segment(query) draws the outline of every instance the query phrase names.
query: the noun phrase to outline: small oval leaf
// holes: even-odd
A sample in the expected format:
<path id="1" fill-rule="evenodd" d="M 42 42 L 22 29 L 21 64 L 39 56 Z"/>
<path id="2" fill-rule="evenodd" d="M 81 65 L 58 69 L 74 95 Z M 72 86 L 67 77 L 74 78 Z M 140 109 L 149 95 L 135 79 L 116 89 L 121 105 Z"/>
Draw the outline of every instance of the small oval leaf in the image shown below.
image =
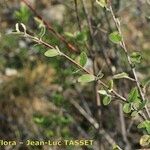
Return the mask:
<path id="1" fill-rule="evenodd" d="M 108 95 L 106 90 L 99 90 L 98 93 L 102 95 Z"/>
<path id="2" fill-rule="evenodd" d="M 84 31 L 80 32 L 76 32 L 75 37 L 76 41 L 80 43 L 83 43 L 87 41 L 87 33 Z"/>
<path id="3" fill-rule="evenodd" d="M 130 102 L 135 102 L 139 100 L 138 97 L 139 97 L 139 93 L 137 87 L 136 87 L 134 88 L 133 88 L 130 92 L 128 96 L 128 99 L 126 99 Z"/>
<path id="4" fill-rule="evenodd" d="M 95 80 L 95 76 L 90 74 L 85 74 L 83 75 L 78 78 L 78 82 L 84 83 L 91 82 Z"/>
<path id="5" fill-rule="evenodd" d="M 118 74 L 117 74 L 113 76 L 113 79 L 115 79 L 128 78 L 129 77 L 127 73 L 123 72 Z"/>
<path id="6" fill-rule="evenodd" d="M 110 91 L 113 90 L 114 83 L 113 80 L 109 80 L 108 85 Z"/>
<path id="7" fill-rule="evenodd" d="M 109 105 L 111 101 L 111 97 L 109 96 L 105 96 L 103 99 L 103 105 L 107 106 L 108 105 Z"/>
<path id="8" fill-rule="evenodd" d="M 107 0 L 96 0 L 97 4 L 99 4 L 102 8 L 103 6 L 103 8 L 107 6 Z"/>
<path id="9" fill-rule="evenodd" d="M 123 111 L 126 113 L 130 113 L 132 109 L 131 106 L 131 104 L 127 103 L 126 102 L 123 106 Z"/>
<path id="10" fill-rule="evenodd" d="M 79 59 L 80 65 L 84 67 L 87 62 L 87 56 L 85 52 L 82 52 L 80 55 L 80 61 Z"/>
<path id="11" fill-rule="evenodd" d="M 135 64 L 139 64 L 141 61 L 142 57 L 140 53 L 141 52 L 134 52 L 130 55 L 132 63 Z"/>
<path id="12" fill-rule="evenodd" d="M 122 41 L 122 37 L 118 31 L 114 31 L 113 33 L 109 34 L 109 38 L 113 43 L 117 43 L 117 44 L 121 42 Z"/>
<path id="13" fill-rule="evenodd" d="M 147 133 L 150 134 L 150 121 L 148 120 L 146 120 L 142 122 L 137 126 L 137 128 L 141 129 L 143 129 L 141 128 L 146 129 Z"/>
<path id="14" fill-rule="evenodd" d="M 138 116 L 138 112 L 137 111 L 133 111 L 131 114 L 131 117 L 135 117 Z"/>
<path id="15" fill-rule="evenodd" d="M 150 135 L 143 135 L 140 139 L 140 145 L 142 146 L 146 146 L 150 145 Z"/>
<path id="16" fill-rule="evenodd" d="M 75 35 L 69 32 L 65 32 L 64 34 L 68 37 L 70 38 L 74 38 L 75 36 Z"/>
<path id="17" fill-rule="evenodd" d="M 143 121 L 145 122 L 142 122 L 136 127 L 140 129 L 142 128 L 146 128 L 146 125 L 147 121 Z"/>
<path id="18" fill-rule="evenodd" d="M 56 49 L 51 49 L 47 50 L 44 54 L 46 57 L 54 57 L 61 54 L 60 53 L 57 49 Z"/>

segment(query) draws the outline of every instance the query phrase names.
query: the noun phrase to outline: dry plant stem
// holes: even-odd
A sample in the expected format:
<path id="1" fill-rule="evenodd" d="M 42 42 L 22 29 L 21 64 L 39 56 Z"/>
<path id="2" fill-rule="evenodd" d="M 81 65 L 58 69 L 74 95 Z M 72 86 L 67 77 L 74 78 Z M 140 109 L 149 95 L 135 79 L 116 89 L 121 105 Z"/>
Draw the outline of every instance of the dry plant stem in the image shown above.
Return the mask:
<path id="1" fill-rule="evenodd" d="M 26 38 L 28 38 L 39 44 L 42 44 L 48 48 L 53 49 L 57 49 L 55 47 L 43 41 L 43 40 L 36 37 L 34 37 L 28 34 L 21 33 L 20 35 L 21 35 Z M 65 58 L 71 62 L 76 66 L 83 71 L 88 74 L 93 74 L 91 73 L 79 64 L 75 61 L 65 54 L 61 52 L 61 55 L 65 57 Z"/>
<path id="2" fill-rule="evenodd" d="M 99 125 L 97 121 L 86 112 L 76 101 L 72 100 L 70 101 L 71 103 L 80 113 L 81 114 L 83 115 L 94 128 L 98 130 L 99 134 L 102 134 L 106 140 L 107 140 L 110 145 L 113 145 L 117 143 L 112 139 L 114 138 L 110 138 L 112 137 L 103 129 L 99 129 Z"/>
<path id="3" fill-rule="evenodd" d="M 36 12 L 38 11 L 34 10 L 36 9 L 32 7 L 30 3 L 26 0 L 20 0 L 23 2 L 27 5 L 30 10 L 32 10 L 33 13 L 41 20 L 42 20 L 45 25 L 49 31 L 50 31 L 59 39 L 64 43 L 65 43 L 70 50 L 74 52 L 75 52 L 79 51 L 70 43 L 61 35 L 52 27 L 53 26 L 49 24 L 51 23 L 49 23 L 43 19 L 43 17 Z"/>
<path id="4" fill-rule="evenodd" d="M 123 140 L 125 141 L 126 145 L 126 149 L 129 150 L 131 149 L 131 146 L 127 137 L 126 126 L 123 112 L 123 107 L 121 103 L 119 103 L 119 112 L 120 118 L 121 128 Z"/>
<path id="5" fill-rule="evenodd" d="M 75 89 L 78 95 L 79 95 L 79 100 L 80 98 L 82 102 L 86 112 L 91 116 L 93 116 L 90 108 L 84 96 L 84 94 L 83 96 L 81 92 L 76 86 Z"/>
<path id="6" fill-rule="evenodd" d="M 127 132 L 125 120 L 125 116 L 123 114 L 123 106 L 120 102 L 118 105 L 119 109 L 119 113 L 121 126 L 121 132 L 123 139 L 126 144 L 124 145 L 126 145 L 126 149 L 131 149 L 131 146 L 127 136 Z M 106 19 L 107 25 L 108 23 L 108 28 L 109 32 L 112 32 L 113 30 L 110 24 L 110 20 L 109 20 L 107 11 L 105 10 L 104 9 L 104 14 Z M 123 70 L 119 67 L 118 56 L 116 53 L 116 62 L 117 62 L 115 66 L 117 69 L 117 66 L 119 70 Z M 113 74 L 114 76 L 114 73 L 111 67 L 110 68 L 112 76 Z M 123 95 L 124 91 L 122 88 L 118 88 L 121 89 L 120 91 Z M 118 49 L 117 45 L 115 45 L 115 49 L 117 50 Z M 112 64 L 108 65 L 110 66 L 114 65 Z M 110 61 L 109 58 L 108 61 Z M 121 82 L 120 80 L 119 82 Z"/>
<path id="7" fill-rule="evenodd" d="M 90 16 L 86 7 L 86 0 L 82 0 L 83 8 L 87 21 L 90 32 L 91 39 L 92 41 L 92 45 L 93 43 L 94 35 L 93 37 L 94 34 L 91 22 Z"/>
<path id="8" fill-rule="evenodd" d="M 125 44 L 121 30 L 120 23 L 116 18 L 111 5 L 110 6 L 110 11 L 112 15 L 113 19 L 115 23 L 119 33 L 120 33 L 121 36 L 122 34 L 122 40 L 120 44 L 124 51 L 128 60 L 128 62 L 131 68 L 135 81 L 141 97 L 143 102 L 144 101 L 146 100 L 143 92 L 139 81 L 135 70 L 135 67 L 132 66 L 132 62 L 130 57 L 128 53 L 128 51 L 126 47 L 126 44 Z M 150 113 L 146 105 L 145 108 L 145 109 L 149 119 L 150 119 Z"/>
<path id="9" fill-rule="evenodd" d="M 81 32 L 81 25 L 79 15 L 78 8 L 78 4 L 77 0 L 74 0 L 75 8 L 76 16 L 78 24 L 79 31 Z"/>
<path id="10" fill-rule="evenodd" d="M 147 4 L 150 5 L 150 0 L 146 0 Z"/>
<path id="11" fill-rule="evenodd" d="M 95 81 L 94 83 L 94 87 L 95 97 L 97 108 L 97 112 L 98 116 L 97 114 L 98 118 L 97 117 L 99 124 L 99 128 L 103 127 L 102 126 L 102 117 L 101 106 L 101 102 L 99 93 L 97 92 L 99 89 L 98 85 L 98 81 Z M 96 59 L 94 59 L 93 62 L 93 66 L 94 74 L 96 74 L 97 70 L 97 65 L 96 67 L 97 63 L 96 65 Z"/>
<path id="12" fill-rule="evenodd" d="M 122 136 L 126 144 L 126 148 L 129 149 L 131 149 L 131 147 L 127 137 L 126 128 L 125 123 L 125 119 L 123 115 L 123 109 L 122 104 L 119 104 L 119 108 L 120 120 L 121 124 Z M 105 15 L 109 30 L 109 32 L 112 32 L 113 31 L 110 25 L 110 20 L 109 22 L 108 16 L 106 10 L 104 10 Z M 145 121 L 146 117 L 144 113 L 142 116 Z M 130 80 L 135 82 L 135 79 L 130 78 Z M 117 48 L 116 44 L 115 47 L 116 48 Z M 112 73 L 114 72 L 112 71 L 111 71 Z M 119 4 L 119 1 L 118 2 Z"/>
<path id="13" fill-rule="evenodd" d="M 82 3 L 85 16 L 87 21 L 88 27 L 90 32 L 91 42 L 89 53 L 92 56 L 91 52 L 92 53 L 91 49 L 92 50 L 94 51 L 95 50 L 94 47 L 94 32 L 92 27 L 91 18 L 86 5 L 86 0 L 82 0 Z M 99 124 L 99 128 L 103 127 L 102 126 L 102 117 L 101 113 L 102 114 L 101 110 L 100 106 L 101 108 L 101 102 L 99 93 L 97 92 L 98 90 L 98 81 L 96 81 L 98 80 L 94 81 L 94 91 L 95 101 L 97 109 L 97 119 Z M 93 70 L 95 76 L 97 73 L 97 68 L 96 57 L 94 57 L 96 56 L 92 57 L 93 64 Z M 100 147 L 102 145 L 101 140 L 99 140 Z"/>

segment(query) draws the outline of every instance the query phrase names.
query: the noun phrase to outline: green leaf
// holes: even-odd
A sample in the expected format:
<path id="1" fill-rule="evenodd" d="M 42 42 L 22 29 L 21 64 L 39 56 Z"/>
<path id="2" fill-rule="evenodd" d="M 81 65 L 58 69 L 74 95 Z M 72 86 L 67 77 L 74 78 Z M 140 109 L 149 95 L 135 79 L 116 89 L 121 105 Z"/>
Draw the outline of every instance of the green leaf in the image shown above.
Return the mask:
<path id="1" fill-rule="evenodd" d="M 42 124 L 44 122 L 44 118 L 42 117 L 34 116 L 33 118 L 34 122 L 38 124 Z"/>
<path id="2" fill-rule="evenodd" d="M 90 74 L 85 74 L 83 75 L 78 78 L 78 82 L 84 83 L 91 82 L 95 80 L 95 76 Z"/>
<path id="3" fill-rule="evenodd" d="M 136 127 L 140 129 L 142 128 L 146 128 L 146 124 L 148 124 L 150 122 L 147 120 L 142 122 Z"/>
<path id="4" fill-rule="evenodd" d="M 133 111 L 131 114 L 131 117 L 135 117 L 139 114 L 138 113 L 137 111 Z"/>
<path id="5" fill-rule="evenodd" d="M 87 62 L 87 56 L 85 52 L 82 52 L 80 55 L 80 61 L 79 59 L 80 65 L 84 67 Z"/>
<path id="6" fill-rule="evenodd" d="M 68 37 L 70 38 L 74 38 L 75 36 L 75 35 L 69 32 L 65 32 L 64 34 Z"/>
<path id="7" fill-rule="evenodd" d="M 122 73 L 114 75 L 113 78 L 114 79 L 115 79 L 128 78 L 129 77 L 127 73 L 123 72 Z"/>
<path id="8" fill-rule="evenodd" d="M 87 33 L 84 31 L 80 32 L 77 32 L 75 38 L 77 41 L 78 42 L 82 43 L 87 41 Z"/>
<path id="9" fill-rule="evenodd" d="M 137 109 L 138 111 L 140 107 L 142 103 L 141 103 L 140 99 L 138 99 L 132 103 L 133 107 Z"/>
<path id="10" fill-rule="evenodd" d="M 150 135 L 150 124 L 147 128 L 146 126 L 146 130 L 149 135 Z"/>
<path id="11" fill-rule="evenodd" d="M 141 55 L 139 52 L 134 52 L 130 55 L 132 63 L 135 64 L 141 63 L 142 56 Z"/>
<path id="12" fill-rule="evenodd" d="M 107 6 L 107 0 L 96 0 L 96 1 L 100 6 L 104 8 L 105 7 Z"/>
<path id="13" fill-rule="evenodd" d="M 114 80 L 110 80 L 108 84 L 108 87 L 110 91 L 113 89 L 114 82 L 112 81 Z"/>
<path id="14" fill-rule="evenodd" d="M 132 109 L 132 108 L 130 103 L 125 103 L 123 106 L 123 111 L 126 113 L 130 113 Z"/>
<path id="15" fill-rule="evenodd" d="M 118 145 L 114 144 L 113 146 L 113 150 L 122 150 Z"/>
<path id="16" fill-rule="evenodd" d="M 138 110 L 142 110 L 146 105 L 148 101 L 146 100 L 145 100 L 141 102 L 139 106 Z"/>
<path id="17" fill-rule="evenodd" d="M 126 99 L 130 102 L 134 102 L 139 100 L 138 97 L 139 97 L 139 93 L 137 87 L 136 87 L 134 88 L 130 91 L 130 92 L 128 96 L 128 99 Z"/>
<path id="18" fill-rule="evenodd" d="M 14 17 L 20 21 L 21 22 L 25 23 L 26 24 L 28 22 L 31 15 L 30 11 L 27 6 L 23 3 L 21 1 L 20 9 L 17 11 L 16 12 L 15 10 Z"/>
<path id="19" fill-rule="evenodd" d="M 83 31 L 79 32 L 75 32 L 74 34 L 69 32 L 66 32 L 64 33 L 65 35 L 73 40 L 77 40 L 75 41 L 78 42 L 82 44 L 82 43 L 87 41 L 87 32 L 86 31 Z"/>
<path id="20" fill-rule="evenodd" d="M 142 128 L 147 129 L 145 130 L 149 133 L 147 134 L 150 134 L 150 121 L 148 120 L 146 120 L 142 122 L 137 126 L 137 128 L 142 129 Z"/>
<path id="21" fill-rule="evenodd" d="M 140 145 L 144 147 L 145 146 L 146 146 L 150 145 L 150 135 L 143 135 L 140 139 Z"/>
<path id="22" fill-rule="evenodd" d="M 50 49 L 48 50 L 43 54 L 47 57 L 54 57 L 58 55 L 61 55 L 59 51 L 56 49 Z"/>
<path id="23" fill-rule="evenodd" d="M 111 101 L 111 97 L 109 96 L 105 96 L 103 99 L 103 105 L 107 106 L 108 105 L 109 105 Z"/>
<path id="24" fill-rule="evenodd" d="M 108 95 L 107 91 L 105 90 L 99 90 L 98 93 L 102 95 Z"/>
<path id="25" fill-rule="evenodd" d="M 116 31 L 112 33 L 110 35 L 109 33 L 109 38 L 113 43 L 117 43 L 117 44 L 121 42 L 122 41 L 122 37 L 118 31 Z"/>

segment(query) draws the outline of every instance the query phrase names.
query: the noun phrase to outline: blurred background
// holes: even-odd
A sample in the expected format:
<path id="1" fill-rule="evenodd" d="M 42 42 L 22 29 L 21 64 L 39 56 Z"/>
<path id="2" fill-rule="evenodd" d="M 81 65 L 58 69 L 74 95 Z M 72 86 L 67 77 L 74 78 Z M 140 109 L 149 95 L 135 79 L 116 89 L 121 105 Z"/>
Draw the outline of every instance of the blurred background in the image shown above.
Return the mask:
<path id="1" fill-rule="evenodd" d="M 42 31 L 37 20 L 36 15 L 25 3 L 17 0 L 1 0 L 0 3 L 0 139 L 23 141 L 30 139 L 38 140 L 55 139 L 94 139 L 94 146 L 76 147 L 72 146 L 60 147 L 55 146 L 53 147 L 43 146 L 35 147 L 23 145 L 0 147 L 1 150 L 52 150 L 100 150 L 107 150 L 112 149 L 108 142 L 103 134 L 98 134 L 97 132 L 79 111 L 81 106 L 89 115 L 95 118 L 96 109 L 94 98 L 93 84 L 83 85 L 77 83 L 78 74 L 77 69 L 62 57 L 47 58 L 42 54 L 48 49 L 40 45 L 38 45 L 31 41 L 18 36 L 9 34 L 15 29 L 15 24 L 19 22 L 23 22 L 31 34 L 40 35 Z M 98 6 L 94 0 L 87 0 L 85 6 L 82 0 L 67 0 L 27 0 L 31 5 L 50 25 L 56 32 L 50 31 L 47 29 L 42 39 L 54 46 L 57 45 L 65 53 L 76 60 L 81 51 L 85 51 L 91 46 L 90 33 L 88 26 L 86 10 L 88 10 L 88 15 L 91 21 L 94 34 L 95 43 L 93 44 L 97 50 L 97 68 L 105 74 L 103 81 L 107 83 L 110 79 L 112 74 L 123 70 L 130 73 L 130 69 L 127 62 L 124 54 L 120 47 L 115 45 L 108 40 L 108 36 L 111 31 L 115 30 L 115 26 L 110 13 Z M 148 0 L 136 0 L 128 1 L 114 0 L 112 5 L 116 15 L 120 18 L 123 34 L 128 48 L 130 52 L 135 51 L 139 51 L 142 55 L 142 63 L 137 65 L 138 75 L 143 84 L 150 80 L 150 4 Z M 122 111 L 116 99 L 108 106 L 102 106 L 101 109 L 102 116 L 100 120 L 104 130 L 124 149 L 137 149 L 141 148 L 138 142 L 143 132 L 136 128 L 138 124 L 138 119 L 134 119 L 127 115 L 123 117 L 125 128 L 122 128 L 121 119 L 122 121 Z M 126 96 L 129 91 L 135 84 L 124 80 L 119 85 L 119 92 Z M 77 50 L 77 52 L 70 50 L 64 42 L 57 36 L 58 34 L 63 36 L 65 40 L 72 44 Z M 92 62 L 90 56 L 86 68 L 92 71 Z M 82 33 L 78 38 L 74 39 L 70 35 L 80 31 Z M 148 85 L 146 90 L 148 98 L 150 96 L 150 89 Z M 116 81 L 116 90 L 118 83 Z M 124 135 L 124 129 L 126 130 Z"/>

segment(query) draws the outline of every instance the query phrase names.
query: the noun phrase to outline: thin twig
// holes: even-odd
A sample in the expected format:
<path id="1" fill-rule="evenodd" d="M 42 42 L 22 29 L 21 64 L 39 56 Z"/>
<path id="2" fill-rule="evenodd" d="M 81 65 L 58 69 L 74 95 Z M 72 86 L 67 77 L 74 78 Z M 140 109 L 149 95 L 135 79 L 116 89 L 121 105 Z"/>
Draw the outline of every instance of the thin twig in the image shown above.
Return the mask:
<path id="1" fill-rule="evenodd" d="M 95 51 L 94 46 L 94 32 L 92 26 L 91 17 L 88 10 L 86 5 L 86 1 L 84 0 L 82 0 L 82 2 L 84 13 L 86 17 L 87 22 L 90 33 L 91 41 L 90 39 L 91 43 L 90 48 L 91 50 L 89 52 L 92 58 L 93 63 L 93 69 L 94 75 L 96 75 L 98 71 L 97 70 L 97 66 L 96 57 L 94 56 L 92 57 L 92 51 Z M 98 80 L 94 81 L 94 96 L 96 97 L 94 97 L 97 109 L 97 119 L 99 124 L 99 128 L 103 127 L 102 126 L 102 114 L 101 110 L 100 106 L 101 108 L 101 103 L 100 96 L 98 92 L 98 81 L 96 81 Z M 101 140 L 99 140 L 100 145 L 101 147 Z"/>
<path id="2" fill-rule="evenodd" d="M 18 33 L 12 33 L 14 34 L 18 34 L 26 38 L 28 38 L 39 44 L 42 44 L 47 47 L 51 49 L 56 49 L 55 47 L 47 43 L 41 39 L 40 39 L 37 37 L 35 37 L 26 33 L 22 32 Z M 91 74 L 91 75 L 95 76 L 96 79 L 96 76 L 83 67 L 78 63 L 67 55 L 65 53 L 61 52 L 62 57 L 63 56 L 73 64 L 87 74 Z M 117 97 L 122 101 L 125 102 L 127 101 L 125 97 L 122 96 L 114 90 L 112 90 L 111 93 L 115 95 Z M 97 81 L 99 85 L 100 83 L 104 88 L 109 89 L 108 85 L 103 82 L 104 81 L 99 80 Z M 143 115 L 139 113 L 139 114 L 143 119 L 144 117 Z"/>
<path id="3" fill-rule="evenodd" d="M 92 46 L 93 44 L 94 35 L 93 37 L 94 34 L 94 31 L 93 30 L 90 16 L 88 12 L 88 9 L 86 7 L 86 0 L 82 0 L 83 8 L 87 21 L 90 32 L 91 39 L 92 41 Z"/>
<path id="4" fill-rule="evenodd" d="M 103 129 L 99 129 L 99 125 L 97 121 L 86 112 L 76 101 L 72 100 L 70 101 L 73 106 L 80 112 L 80 115 L 81 113 L 83 117 L 84 116 L 93 127 L 98 130 L 99 134 L 102 134 L 107 141 L 110 145 L 114 145 L 116 143 L 112 137 Z"/>
<path id="5" fill-rule="evenodd" d="M 79 31 L 81 32 L 81 25 L 79 15 L 78 9 L 78 5 L 77 0 L 74 0 L 75 8 L 76 15 L 78 24 Z"/>
<path id="6" fill-rule="evenodd" d="M 119 107 L 120 120 L 121 126 L 122 135 L 124 142 L 125 140 L 126 145 L 126 149 L 129 149 L 127 150 L 131 149 L 131 146 L 127 137 L 126 126 L 124 117 L 123 112 L 123 107 L 121 103 L 120 102 Z"/>
<path id="7" fill-rule="evenodd" d="M 124 41 L 123 36 L 121 29 L 119 20 L 116 18 L 111 5 L 110 6 L 110 11 L 112 15 L 114 21 L 119 33 L 120 33 L 121 36 L 122 34 L 122 40 L 120 44 L 124 51 L 128 60 L 128 62 L 131 68 L 135 81 L 141 97 L 142 101 L 145 101 L 146 100 L 143 92 L 139 81 L 135 70 L 135 67 L 133 67 L 131 59 L 128 53 L 128 51 L 126 45 Z M 146 105 L 145 108 L 145 109 L 149 119 L 150 119 L 150 113 Z"/>

